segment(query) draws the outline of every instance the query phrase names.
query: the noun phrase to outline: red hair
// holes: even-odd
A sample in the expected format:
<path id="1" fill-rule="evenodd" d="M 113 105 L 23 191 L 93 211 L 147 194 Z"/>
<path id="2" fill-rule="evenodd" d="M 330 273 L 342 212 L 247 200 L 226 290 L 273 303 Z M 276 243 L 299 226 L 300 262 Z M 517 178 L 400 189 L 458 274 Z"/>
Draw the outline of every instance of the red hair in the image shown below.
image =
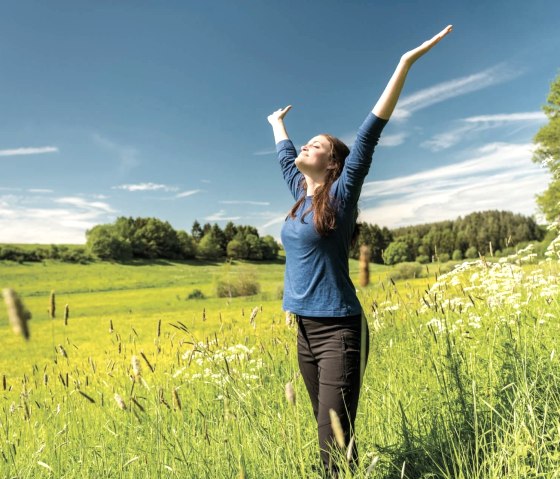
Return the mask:
<path id="1" fill-rule="evenodd" d="M 338 205 L 333 203 L 330 191 L 332 185 L 342 172 L 346 157 L 348 156 L 350 151 L 347 145 L 337 138 L 327 134 L 322 134 L 329 142 L 331 147 L 330 152 L 330 161 L 327 167 L 327 172 L 324 183 L 316 188 L 314 194 L 311 206 L 302 214 L 301 221 L 304 222 L 304 218 L 310 211 L 314 211 L 314 227 L 321 237 L 327 237 L 336 227 L 336 209 Z M 296 201 L 289 214 L 292 219 L 296 219 L 296 213 L 306 199 L 304 194 Z M 306 192 L 307 190 L 307 183 L 303 175 L 299 186 Z M 358 228 L 356 224 L 352 240 L 353 245 L 357 237 Z"/>

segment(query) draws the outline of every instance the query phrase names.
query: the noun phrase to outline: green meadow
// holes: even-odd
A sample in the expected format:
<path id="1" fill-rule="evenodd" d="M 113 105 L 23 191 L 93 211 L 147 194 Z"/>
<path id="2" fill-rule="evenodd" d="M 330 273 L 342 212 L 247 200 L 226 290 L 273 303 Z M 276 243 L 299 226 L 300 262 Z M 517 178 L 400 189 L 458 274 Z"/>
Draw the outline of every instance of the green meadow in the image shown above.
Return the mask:
<path id="1" fill-rule="evenodd" d="M 266 263 L 141 262 L 126 264 L 97 263 L 78 265 L 47 261 L 30 264 L 0 262 L 0 287 L 13 287 L 31 313 L 29 342 L 11 331 L 5 308 L 0 308 L 0 393 L 0 477 L 13 478 L 176 478 L 315 478 L 319 459 L 314 418 L 297 365 L 296 328 L 287 324 L 280 299 L 284 262 Z M 560 478 L 560 377 L 557 351 L 558 325 L 558 241 L 552 241 L 545 261 L 537 261 L 530 248 L 496 262 L 480 260 L 458 264 L 453 272 L 430 264 L 428 278 L 389 281 L 390 267 L 370 265 L 371 285 L 357 290 L 370 327 L 371 349 L 360 401 L 355 438 L 360 452 L 360 468 L 353 476 L 348 470 L 343 477 L 376 478 Z M 257 295 L 233 298 L 217 298 L 217 282 L 226 278 L 251 278 L 261 285 Z M 284 388 L 290 381 L 295 389 L 295 403 L 287 401 Z M 350 260 L 352 280 L 358 285 L 358 262 Z M 51 290 L 55 292 L 56 308 L 54 320 L 49 315 Z M 338 460 L 345 471 L 345 449 L 340 449 Z M 63 322 L 65 304 L 69 309 L 68 325 Z M 187 299 L 197 289 L 204 298 Z"/>

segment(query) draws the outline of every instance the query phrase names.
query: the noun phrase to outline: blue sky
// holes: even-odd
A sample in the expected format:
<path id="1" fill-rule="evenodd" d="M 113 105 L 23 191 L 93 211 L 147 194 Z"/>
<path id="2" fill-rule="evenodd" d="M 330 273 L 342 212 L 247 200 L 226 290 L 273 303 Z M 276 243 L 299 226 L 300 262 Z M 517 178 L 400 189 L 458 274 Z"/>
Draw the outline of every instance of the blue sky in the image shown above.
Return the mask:
<path id="1" fill-rule="evenodd" d="M 454 31 L 412 67 L 395 113 L 385 129 L 359 203 L 361 220 L 390 227 L 449 219 L 475 211 L 501 209 L 531 215 L 537 213 L 534 196 L 545 189 L 549 180 L 546 170 L 531 162 L 532 137 L 546 120 L 540 109 L 558 72 L 560 1 L 524 1 L 305 1 L 112 2 L 100 1 L 5 2 L 0 21 L 0 242 L 84 243 L 86 229 L 122 216 L 155 216 L 189 232 L 193 222 L 250 224 L 279 239 L 282 222 L 293 202 L 275 157 L 273 135 L 266 118 L 269 113 L 288 104 L 293 105 L 285 124 L 297 148 L 318 133 L 331 133 L 351 143 L 356 130 L 382 92 L 401 55 L 452 23 Z"/>

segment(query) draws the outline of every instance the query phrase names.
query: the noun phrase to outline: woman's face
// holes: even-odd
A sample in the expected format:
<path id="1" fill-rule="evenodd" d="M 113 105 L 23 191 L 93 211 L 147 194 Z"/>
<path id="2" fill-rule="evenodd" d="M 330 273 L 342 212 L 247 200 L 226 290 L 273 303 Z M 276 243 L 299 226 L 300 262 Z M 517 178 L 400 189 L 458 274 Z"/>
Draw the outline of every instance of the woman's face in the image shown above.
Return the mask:
<path id="1" fill-rule="evenodd" d="M 312 138 L 307 144 L 302 146 L 300 153 L 295 160 L 295 164 L 302 173 L 309 174 L 321 174 L 325 172 L 330 162 L 331 150 L 330 142 L 323 135 L 319 135 Z"/>

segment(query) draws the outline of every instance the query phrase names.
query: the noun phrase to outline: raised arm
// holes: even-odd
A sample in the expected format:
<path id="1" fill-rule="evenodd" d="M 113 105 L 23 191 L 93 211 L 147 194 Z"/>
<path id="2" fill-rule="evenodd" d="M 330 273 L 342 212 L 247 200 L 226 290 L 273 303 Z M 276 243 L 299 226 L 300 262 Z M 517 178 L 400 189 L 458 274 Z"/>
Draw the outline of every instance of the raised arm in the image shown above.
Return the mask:
<path id="1" fill-rule="evenodd" d="M 302 192 L 300 186 L 302 175 L 294 163 L 297 156 L 297 152 L 287 133 L 284 123 L 284 117 L 291 108 L 291 104 L 283 109 L 278 109 L 267 118 L 273 129 L 278 159 L 282 170 L 283 176 L 291 192 L 294 199 L 298 199 Z"/>
<path id="2" fill-rule="evenodd" d="M 418 47 L 405 53 L 401 58 L 393 74 L 379 99 L 372 110 L 359 129 L 350 153 L 346 161 L 337 185 L 338 190 L 337 194 L 344 199 L 346 203 L 353 205 L 358 201 L 364 180 L 368 173 L 371 165 L 373 153 L 384 127 L 394 110 L 403 87 L 408 71 L 415 61 L 427 52 L 446 35 L 453 30 L 450 24 L 439 33 Z"/>
<path id="3" fill-rule="evenodd" d="M 393 112 L 403 87 L 407 74 L 409 70 L 416 60 L 426 53 L 445 36 L 452 31 L 452 25 L 449 25 L 439 33 L 416 48 L 405 53 L 401 58 L 394 73 L 393 74 L 381 96 L 373 108 L 372 113 L 380 118 L 388 120 Z"/>
<path id="4" fill-rule="evenodd" d="M 291 108 L 291 104 L 286 107 L 277 110 L 267 117 L 267 119 L 272 126 L 275 140 L 276 143 L 283 140 L 290 140 L 286 130 L 284 123 L 284 118 L 287 113 Z"/>

